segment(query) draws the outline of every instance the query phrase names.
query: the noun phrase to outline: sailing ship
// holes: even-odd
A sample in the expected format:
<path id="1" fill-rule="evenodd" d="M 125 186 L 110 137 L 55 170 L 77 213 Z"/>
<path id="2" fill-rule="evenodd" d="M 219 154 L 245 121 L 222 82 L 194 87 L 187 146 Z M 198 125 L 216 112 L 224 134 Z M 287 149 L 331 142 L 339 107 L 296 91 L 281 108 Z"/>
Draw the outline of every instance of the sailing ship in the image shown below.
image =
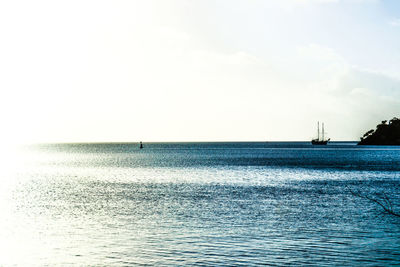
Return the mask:
<path id="1" fill-rule="evenodd" d="M 143 145 L 142 141 L 140 141 L 139 148 L 139 149 L 143 149 Z"/>
<path id="2" fill-rule="evenodd" d="M 317 132 L 318 130 L 317 137 L 316 139 L 312 139 L 311 142 L 314 145 L 327 145 L 327 144 L 330 140 L 330 138 L 326 139 L 325 140 L 324 123 L 322 123 L 322 138 L 320 138 L 320 130 L 319 123 L 318 121 L 318 125 Z"/>

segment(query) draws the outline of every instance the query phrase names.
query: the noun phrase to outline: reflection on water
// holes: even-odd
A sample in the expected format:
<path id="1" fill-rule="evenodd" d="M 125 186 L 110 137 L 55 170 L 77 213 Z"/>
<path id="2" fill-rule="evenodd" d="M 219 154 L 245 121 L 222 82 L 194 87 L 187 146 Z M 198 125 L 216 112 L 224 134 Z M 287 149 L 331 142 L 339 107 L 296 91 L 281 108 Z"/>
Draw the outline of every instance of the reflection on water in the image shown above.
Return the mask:
<path id="1" fill-rule="evenodd" d="M 349 188 L 366 192 L 386 192 L 395 206 L 400 207 L 399 191 L 400 187 L 400 148 L 360 148 L 345 144 L 316 149 L 304 143 L 190 143 L 148 144 L 142 151 L 132 144 L 97 144 L 51 145 L 35 147 L 18 156 L 7 172 L 2 172 L 2 183 L 8 185 L 1 189 L 0 265 L 18 264 L 23 266 L 72 264 L 77 265 L 128 265 L 133 264 L 168 265 L 254 265 L 265 264 L 372 265 L 400 265 L 400 219 L 382 215 L 381 209 L 373 203 L 349 194 Z"/>

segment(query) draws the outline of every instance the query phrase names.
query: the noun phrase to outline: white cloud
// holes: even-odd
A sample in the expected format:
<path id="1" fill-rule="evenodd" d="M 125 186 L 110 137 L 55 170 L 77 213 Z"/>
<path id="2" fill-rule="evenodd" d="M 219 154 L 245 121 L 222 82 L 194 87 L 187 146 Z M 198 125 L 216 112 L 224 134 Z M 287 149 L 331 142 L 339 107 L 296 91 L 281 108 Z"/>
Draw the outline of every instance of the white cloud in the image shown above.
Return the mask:
<path id="1" fill-rule="evenodd" d="M 397 82 L 384 75 L 374 75 L 353 66 L 333 48 L 311 41 L 307 46 L 287 36 L 296 36 L 290 25 L 272 24 L 275 20 L 268 21 L 268 30 L 259 34 L 252 42 L 262 48 L 250 50 L 247 45 L 240 48 L 231 45 L 244 37 L 233 30 L 230 41 L 217 43 L 218 31 L 188 23 L 176 8 L 181 5 L 154 1 L 106 2 L 87 4 L 77 9 L 78 3 L 61 5 L 49 1 L 39 6 L 32 4 L 18 13 L 18 8 L 7 17 L 2 13 L 0 29 L 7 42 L 0 43 L 2 60 L 0 68 L 5 77 L 0 82 L 5 94 L 0 110 L 2 114 L 11 114 L 3 121 L 13 129 L 8 138 L 29 138 L 35 141 L 71 141 L 188 140 L 262 140 L 266 137 L 270 140 L 309 139 L 314 131 L 314 122 L 324 119 L 330 127 L 333 139 L 356 139 L 359 131 L 347 132 L 340 129 L 350 128 L 365 116 L 370 120 L 389 118 L 398 105 Z M 295 5 L 328 3 L 339 1 L 286 0 L 282 2 Z M 210 8 L 204 13 L 197 13 L 198 18 L 208 19 Z M 256 24 L 249 24 L 244 28 L 247 33 Z M 183 13 L 198 12 L 196 8 L 189 8 Z M 275 30 L 276 35 L 267 36 Z"/>
<path id="2" fill-rule="evenodd" d="M 400 27 L 400 18 L 394 18 L 390 20 L 389 19 L 389 24 L 392 26 L 396 27 Z"/>
<path id="3" fill-rule="evenodd" d="M 340 3 L 376 3 L 380 1 L 381 0 L 282 0 L 281 3 L 298 5 L 313 4 L 321 4 Z"/>
<path id="4" fill-rule="evenodd" d="M 289 2 L 297 3 L 301 4 L 305 4 L 320 3 L 332 3 L 339 2 L 339 0 L 289 0 Z"/>

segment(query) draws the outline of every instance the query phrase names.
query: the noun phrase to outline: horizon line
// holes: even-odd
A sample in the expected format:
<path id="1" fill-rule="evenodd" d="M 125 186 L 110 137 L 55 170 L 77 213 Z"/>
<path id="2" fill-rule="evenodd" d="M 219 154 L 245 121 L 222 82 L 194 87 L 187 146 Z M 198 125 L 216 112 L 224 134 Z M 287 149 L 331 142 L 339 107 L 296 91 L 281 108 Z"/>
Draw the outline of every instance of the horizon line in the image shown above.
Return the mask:
<path id="1" fill-rule="evenodd" d="M 136 144 L 141 142 L 150 144 L 153 143 L 297 143 L 312 142 L 309 140 L 273 140 L 267 141 L 269 140 L 264 140 L 240 141 L 224 140 L 226 141 L 215 141 L 217 140 L 209 141 L 146 141 L 141 140 L 137 141 L 96 141 L 90 142 L 80 141 L 68 142 L 70 141 L 64 142 L 35 142 L 23 144 L 20 145 L 35 145 L 58 144 Z M 339 143 L 360 142 L 355 140 L 337 140 L 333 141 L 329 141 L 329 143 Z"/>

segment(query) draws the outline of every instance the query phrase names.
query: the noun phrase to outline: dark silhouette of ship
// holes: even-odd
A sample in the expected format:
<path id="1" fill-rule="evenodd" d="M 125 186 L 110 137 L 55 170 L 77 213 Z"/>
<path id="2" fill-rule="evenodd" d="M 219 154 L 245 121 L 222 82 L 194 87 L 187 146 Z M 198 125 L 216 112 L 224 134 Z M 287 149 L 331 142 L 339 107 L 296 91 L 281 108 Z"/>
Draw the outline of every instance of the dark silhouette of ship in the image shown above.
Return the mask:
<path id="1" fill-rule="evenodd" d="M 316 139 L 312 139 L 311 141 L 312 145 L 327 145 L 327 144 L 330 140 L 330 138 L 326 139 L 325 140 L 324 123 L 322 123 L 322 135 L 320 138 L 320 132 L 319 123 L 318 121 L 318 126 L 317 131 L 318 131 Z"/>
<path id="2" fill-rule="evenodd" d="M 139 149 L 143 149 L 143 145 L 142 141 L 140 141 L 139 148 Z"/>

